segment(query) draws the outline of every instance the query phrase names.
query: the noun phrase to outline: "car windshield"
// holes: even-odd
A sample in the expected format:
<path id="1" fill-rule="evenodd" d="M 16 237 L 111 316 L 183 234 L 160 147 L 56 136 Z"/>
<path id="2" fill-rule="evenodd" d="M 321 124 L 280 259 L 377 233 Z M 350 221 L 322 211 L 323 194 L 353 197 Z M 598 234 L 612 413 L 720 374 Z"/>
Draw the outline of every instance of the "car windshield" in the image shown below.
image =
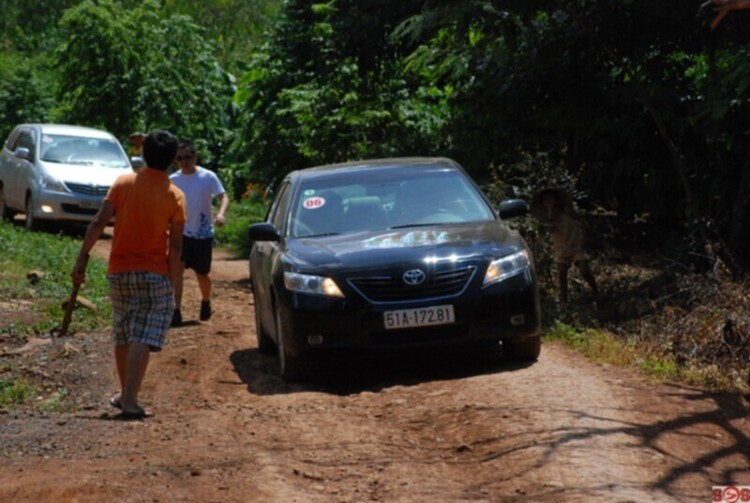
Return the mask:
<path id="1" fill-rule="evenodd" d="M 312 181 L 302 184 L 296 202 L 293 207 L 289 234 L 294 237 L 322 236 L 381 229 L 493 220 L 494 213 L 463 173 L 453 170 L 422 171 L 417 171 L 406 179 L 400 171 L 398 178 L 391 176 L 359 176 L 341 180 Z"/>
<path id="2" fill-rule="evenodd" d="M 41 160 L 46 162 L 82 165 L 95 167 L 102 166 L 120 168 L 130 168 L 129 161 L 121 147 L 114 139 L 100 138 L 91 138 L 61 135 L 43 134 L 41 144 Z"/>

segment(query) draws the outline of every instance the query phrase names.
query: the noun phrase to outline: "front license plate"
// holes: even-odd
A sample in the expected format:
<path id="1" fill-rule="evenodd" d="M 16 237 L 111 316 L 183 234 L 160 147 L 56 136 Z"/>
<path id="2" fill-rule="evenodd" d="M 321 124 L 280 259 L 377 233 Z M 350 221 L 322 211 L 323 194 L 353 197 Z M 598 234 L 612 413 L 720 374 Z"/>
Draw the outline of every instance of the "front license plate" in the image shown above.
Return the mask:
<path id="1" fill-rule="evenodd" d="M 453 305 L 443 305 L 412 309 L 389 311 L 384 312 L 384 324 L 386 329 L 395 329 L 421 327 L 454 323 L 455 319 Z"/>
<path id="2" fill-rule="evenodd" d="M 82 200 L 78 203 L 80 207 L 86 209 L 99 209 L 101 205 L 101 201 L 97 200 Z"/>

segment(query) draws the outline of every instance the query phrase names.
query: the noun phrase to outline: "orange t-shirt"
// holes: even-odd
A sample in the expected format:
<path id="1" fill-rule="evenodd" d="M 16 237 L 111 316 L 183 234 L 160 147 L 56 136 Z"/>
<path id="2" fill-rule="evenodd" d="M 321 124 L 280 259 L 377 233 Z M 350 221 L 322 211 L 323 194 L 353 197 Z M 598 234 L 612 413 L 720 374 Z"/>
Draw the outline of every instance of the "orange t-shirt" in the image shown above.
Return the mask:
<path id="1" fill-rule="evenodd" d="M 115 212 L 114 231 L 108 269 L 109 274 L 137 271 L 145 271 L 168 275 L 169 229 L 172 224 L 184 223 L 186 219 L 185 194 L 170 182 L 167 173 L 151 168 L 145 168 L 139 172 L 120 176 L 111 187 L 105 199 L 114 206 Z"/>

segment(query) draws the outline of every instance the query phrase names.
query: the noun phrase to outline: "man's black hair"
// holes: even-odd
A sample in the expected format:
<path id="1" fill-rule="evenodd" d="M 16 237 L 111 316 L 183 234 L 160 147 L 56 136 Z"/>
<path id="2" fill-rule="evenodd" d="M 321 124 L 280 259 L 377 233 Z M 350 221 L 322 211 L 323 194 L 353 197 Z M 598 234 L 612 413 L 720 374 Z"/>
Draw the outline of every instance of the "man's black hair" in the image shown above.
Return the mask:
<path id="1" fill-rule="evenodd" d="M 180 138 L 178 144 L 178 150 L 187 149 L 192 153 L 195 154 L 196 150 L 194 145 L 191 139 L 187 138 Z"/>
<path id="2" fill-rule="evenodd" d="M 174 161 L 176 155 L 178 144 L 177 138 L 170 132 L 166 130 L 154 130 L 146 136 L 143 147 L 143 155 L 147 166 L 165 172 Z"/>

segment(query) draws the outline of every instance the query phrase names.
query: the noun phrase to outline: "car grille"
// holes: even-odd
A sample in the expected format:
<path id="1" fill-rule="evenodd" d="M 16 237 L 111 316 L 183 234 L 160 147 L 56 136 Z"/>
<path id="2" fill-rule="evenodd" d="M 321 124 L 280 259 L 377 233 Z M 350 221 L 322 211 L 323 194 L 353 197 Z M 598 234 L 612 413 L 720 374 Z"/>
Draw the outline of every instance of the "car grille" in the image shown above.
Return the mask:
<path id="1" fill-rule="evenodd" d="M 97 209 L 90 209 L 82 208 L 76 205 L 64 203 L 62 206 L 63 211 L 67 213 L 82 215 L 96 215 L 98 211 Z"/>
<path id="2" fill-rule="evenodd" d="M 348 283 L 369 301 L 374 303 L 403 302 L 455 296 L 463 292 L 476 271 L 476 266 L 466 266 L 449 270 L 434 272 L 423 284 L 416 286 L 410 286 L 405 284 L 400 276 L 381 276 L 350 278 Z"/>
<path id="3" fill-rule="evenodd" d="M 448 327 L 438 327 L 422 329 L 402 330 L 390 330 L 383 332 L 376 332 L 369 335 L 374 344 L 389 346 L 426 344 L 443 343 L 460 340 L 466 337 L 468 333 L 468 328 L 464 326 L 453 325 Z"/>
<path id="4" fill-rule="evenodd" d="M 108 186 L 93 185 L 79 184 L 67 182 L 65 184 L 72 192 L 85 195 L 98 195 L 96 196 L 106 195 L 110 187 Z"/>

